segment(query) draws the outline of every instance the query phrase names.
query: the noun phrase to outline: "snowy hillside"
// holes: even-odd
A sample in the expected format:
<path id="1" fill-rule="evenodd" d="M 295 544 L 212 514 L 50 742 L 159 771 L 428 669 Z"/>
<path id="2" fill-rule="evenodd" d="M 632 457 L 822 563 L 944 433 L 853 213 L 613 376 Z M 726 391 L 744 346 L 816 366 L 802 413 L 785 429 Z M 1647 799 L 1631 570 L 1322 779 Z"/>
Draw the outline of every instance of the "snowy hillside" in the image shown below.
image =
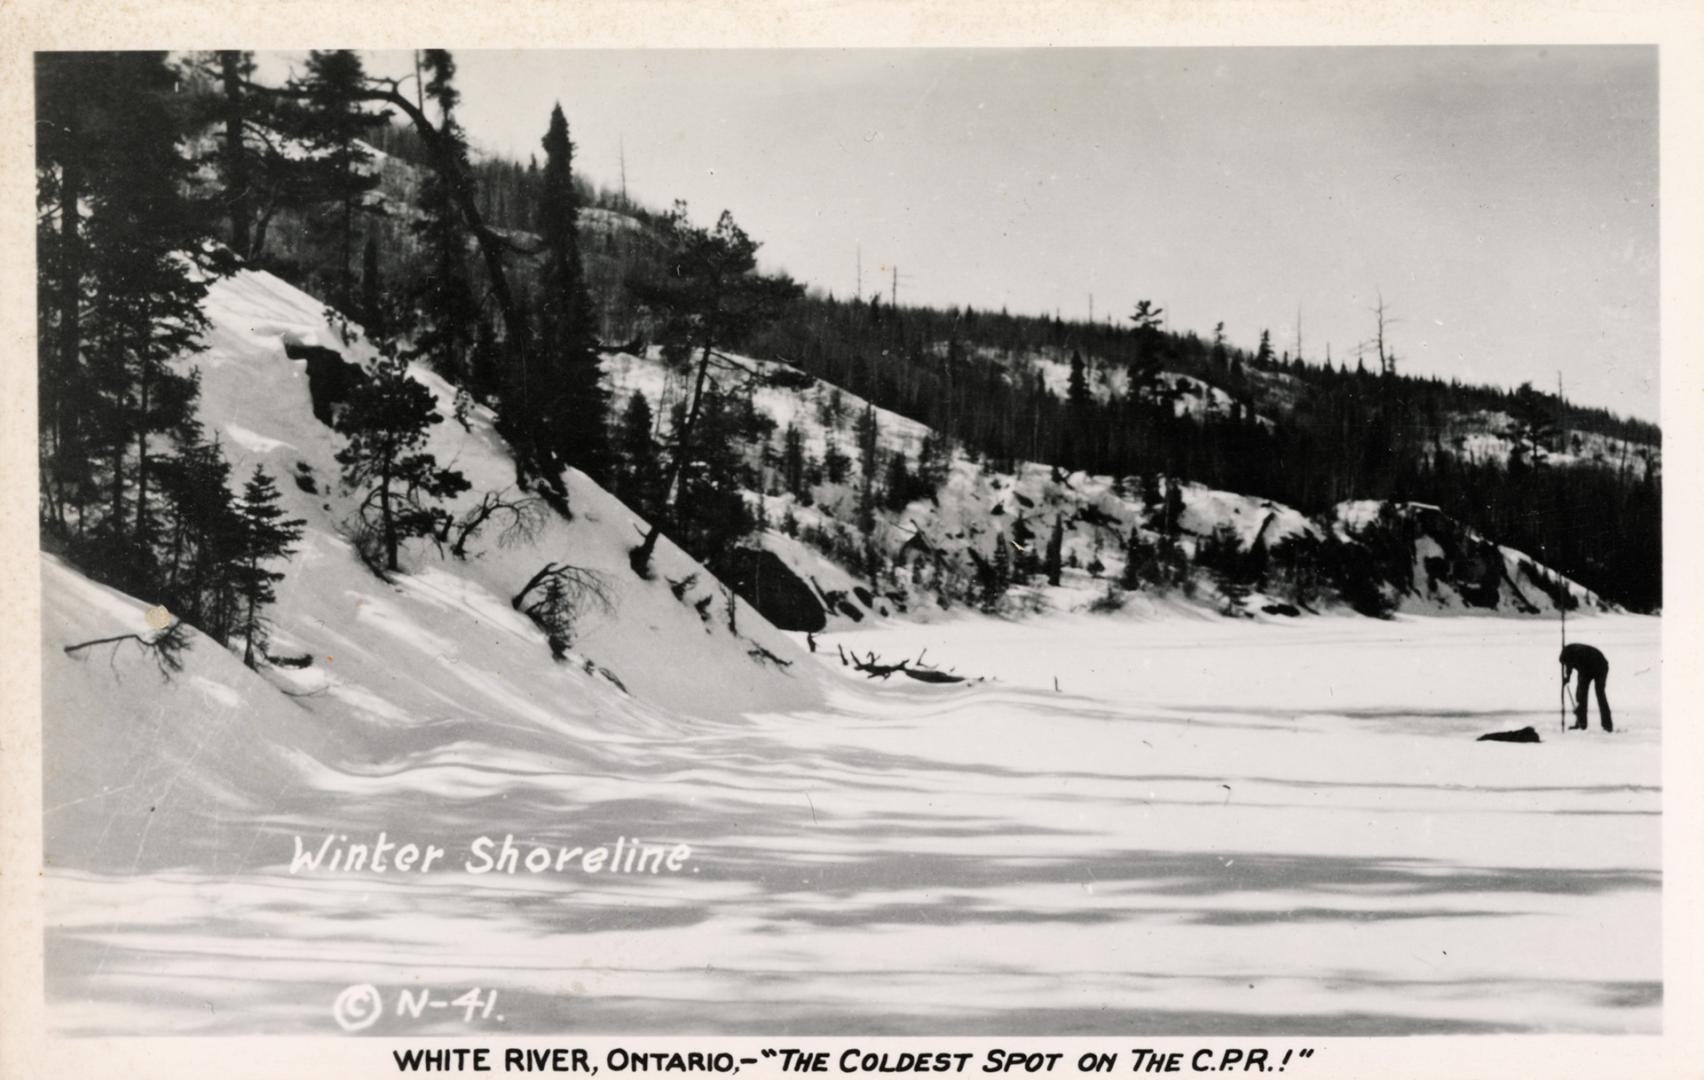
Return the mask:
<path id="1" fill-rule="evenodd" d="M 112 686 L 80 675 L 108 667 L 104 650 L 68 658 L 63 645 L 146 630 L 140 603 L 89 582 L 54 559 L 47 562 L 45 640 L 50 686 L 63 684 L 75 718 L 137 717 L 137 724 L 62 738 L 48 784 L 50 862 L 104 864 L 111 850 L 135 851 L 136 866 L 169 865 L 204 846 L 238 860 L 244 847 L 177 816 L 220 796 L 252 808 L 258 798 L 285 821 L 298 796 L 371 798 L 391 773 L 440 777 L 435 797 L 479 798 L 489 790 L 476 775 L 528 748 L 544 748 L 556 767 L 606 768 L 610 749 L 639 734 L 686 730 L 689 716 L 709 721 L 756 707 L 800 707 L 820 699 L 819 679 L 793 644 L 740 603 L 733 633 L 727 628 L 728 595 L 698 566 L 664 543 L 656 582 L 634 578 L 625 558 L 639 523 L 632 513 L 579 475 L 571 476 L 572 522 L 551 514 L 530 542 L 475 542 L 465 560 L 418 545 L 393 583 L 380 581 L 358 560 L 345 533 L 354 500 L 339 489 L 335 434 L 312 414 L 306 364 L 286 356 L 286 344 L 338 345 L 320 304 L 265 273 L 243 272 L 212 287 L 208 350 L 191 361 L 202 373 L 201 416 L 222 437 L 240 477 L 259 462 L 283 478 L 287 511 L 309 524 L 274 611 L 270 654 L 305 666 L 270 665 L 255 673 L 198 634 L 183 676 L 159 682 L 131 644 L 121 642 L 111 660 L 143 670 Z M 570 562 L 596 575 L 608 602 L 589 606 L 564 661 L 555 663 L 540 631 L 509 600 L 545 562 Z M 464 503 L 514 484 L 514 467 L 483 411 L 475 409 L 466 431 L 449 419 L 435 429 L 431 450 L 473 481 Z M 155 753 L 183 767 L 163 784 L 130 775 L 131 763 Z M 448 416 L 452 393 L 432 375 L 416 370 Z M 677 600 L 665 579 L 695 575 L 698 582 Z M 144 688 L 145 710 L 124 705 Z M 160 801 L 157 811 L 130 813 Z"/>
<path id="2" fill-rule="evenodd" d="M 1001 472 L 953 447 L 916 421 L 875 407 L 877 461 L 868 468 L 858 427 L 870 404 L 856 395 L 777 363 L 731 356 L 750 375 L 732 377 L 726 392 L 747 401 L 774 433 L 747 455 L 754 481 L 747 497 L 760 508 L 759 546 L 775 555 L 818 596 L 830 625 L 851 625 L 865 618 L 924 613 L 974 601 L 977 579 L 995 563 L 1002 543 L 1012 563 L 1037 568 L 1057 522 L 1063 569 L 1058 587 L 1019 584 L 1001 607 L 1010 612 L 1048 610 L 1169 610 L 1179 604 L 1263 618 L 1292 616 L 1353 603 L 1314 569 L 1330 545 L 1351 553 L 1366 584 L 1360 602 L 1412 613 L 1487 612 L 1506 615 L 1554 615 L 1565 591 L 1575 611 L 1611 610 L 1614 606 L 1520 552 L 1499 546 L 1428 506 L 1349 502 L 1320 522 L 1272 501 L 1180 481 L 1172 529 L 1156 478 L 1069 475 L 1042 464 L 1023 462 L 1015 473 Z M 687 371 L 669 366 L 655 348 L 643 357 L 619 353 L 605 360 L 606 379 L 619 400 L 642 392 L 656 417 L 667 417 L 689 389 Z M 1193 570 L 1180 570 L 1172 585 L 1131 597 L 1118 590 L 1133 533 L 1158 550 L 1172 541 Z M 868 539 L 858 525 L 866 504 L 865 473 L 874 487 L 887 483 L 896 457 L 919 473 L 934 441 L 940 485 L 900 506 L 893 499 L 872 507 Z M 1162 375 L 1157 385 L 1176 387 L 1176 408 L 1228 412 L 1232 402 L 1222 392 L 1187 376 Z M 781 456 L 789 432 L 796 430 L 803 456 L 805 485 L 788 491 Z M 1258 563 L 1247 582 L 1227 581 L 1226 566 L 1235 561 Z M 847 463 L 839 479 L 824 464 L 835 454 Z"/>

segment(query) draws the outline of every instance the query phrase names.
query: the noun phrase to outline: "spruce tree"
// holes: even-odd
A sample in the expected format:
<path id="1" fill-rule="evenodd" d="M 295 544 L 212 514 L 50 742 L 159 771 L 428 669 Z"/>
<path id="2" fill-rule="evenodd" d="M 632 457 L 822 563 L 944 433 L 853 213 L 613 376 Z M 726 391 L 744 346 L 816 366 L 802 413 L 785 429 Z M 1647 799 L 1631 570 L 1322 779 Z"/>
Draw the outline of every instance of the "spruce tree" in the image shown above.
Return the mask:
<path id="1" fill-rule="evenodd" d="M 257 667 L 256 656 L 257 647 L 263 654 L 267 638 L 264 609 L 276 600 L 274 585 L 284 577 L 283 573 L 269 569 L 266 564 L 288 558 L 301 537 L 305 521 L 286 517 L 279 505 L 280 494 L 271 476 L 258 464 L 244 489 L 236 510 L 239 523 L 237 560 L 231 571 L 240 605 L 234 630 L 244 643 L 243 662 L 252 669 Z"/>
<path id="2" fill-rule="evenodd" d="M 550 440 L 562 462 L 577 468 L 600 483 L 607 482 L 610 460 L 608 431 L 609 395 L 602 385 L 596 328 L 581 258 L 578 226 L 579 204 L 572 171 L 573 146 L 560 104 L 554 106 L 542 145 L 546 154 L 539 195 L 539 228 L 545 251 L 538 316 L 540 353 L 545 385 L 537 404 L 550 428 Z"/>

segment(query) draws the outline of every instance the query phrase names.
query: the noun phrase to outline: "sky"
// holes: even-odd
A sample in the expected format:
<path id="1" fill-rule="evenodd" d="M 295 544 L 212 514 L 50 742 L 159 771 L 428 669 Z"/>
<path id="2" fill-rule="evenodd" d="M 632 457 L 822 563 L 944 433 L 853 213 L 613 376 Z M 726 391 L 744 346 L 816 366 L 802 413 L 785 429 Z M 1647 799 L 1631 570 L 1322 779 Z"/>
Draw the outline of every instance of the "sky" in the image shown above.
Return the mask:
<path id="1" fill-rule="evenodd" d="M 1232 343 L 1252 348 L 1267 328 L 1278 351 L 1301 349 L 1310 361 L 1349 359 L 1372 337 L 1379 295 L 1387 308 L 1387 340 L 1404 372 L 1554 390 L 1560 376 L 1569 399 L 1653 420 L 1658 416 L 1658 147 L 1656 49 L 1598 46 L 942 50 L 457 51 L 462 123 L 480 150 L 523 158 L 537 151 L 553 102 L 562 103 L 577 150 L 576 168 L 598 185 L 618 187 L 623 158 L 629 195 L 660 209 L 681 198 L 704 224 L 726 209 L 763 245 L 764 264 L 842 298 L 862 289 L 890 291 L 897 266 L 899 301 L 1083 317 L 1127 322 L 1138 299 L 1160 303 L 1172 329 L 1209 335 L 1221 320 Z M 407 54 L 373 53 L 370 71 L 411 71 Z M 285 58 L 269 57 L 261 70 L 278 74 Z"/>

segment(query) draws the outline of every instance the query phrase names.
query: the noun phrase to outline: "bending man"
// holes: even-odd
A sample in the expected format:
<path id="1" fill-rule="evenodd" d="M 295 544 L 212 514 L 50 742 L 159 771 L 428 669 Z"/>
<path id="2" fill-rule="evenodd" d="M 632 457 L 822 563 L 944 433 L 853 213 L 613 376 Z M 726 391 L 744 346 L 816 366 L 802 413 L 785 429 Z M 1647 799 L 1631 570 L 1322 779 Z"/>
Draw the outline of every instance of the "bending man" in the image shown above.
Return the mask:
<path id="1" fill-rule="evenodd" d="M 1561 651 L 1559 659 L 1562 666 L 1562 682 L 1567 682 L 1571 672 L 1578 671 L 1575 708 L 1576 723 L 1572 726 L 1575 731 L 1587 728 L 1588 688 L 1594 686 L 1603 730 L 1613 731 L 1612 716 L 1605 689 L 1609 665 L 1603 653 L 1590 645 L 1576 643 L 1567 645 Z"/>

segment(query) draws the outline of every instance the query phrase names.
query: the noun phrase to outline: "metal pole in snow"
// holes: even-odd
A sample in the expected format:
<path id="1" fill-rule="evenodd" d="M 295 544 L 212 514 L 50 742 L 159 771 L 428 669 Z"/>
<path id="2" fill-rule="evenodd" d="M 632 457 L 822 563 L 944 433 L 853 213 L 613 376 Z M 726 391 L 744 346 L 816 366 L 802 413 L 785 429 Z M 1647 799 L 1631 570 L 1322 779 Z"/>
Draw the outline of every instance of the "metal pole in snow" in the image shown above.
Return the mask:
<path id="1" fill-rule="evenodd" d="M 1562 599 L 1558 602 L 1560 618 L 1560 633 L 1562 649 L 1566 649 L 1566 617 L 1567 605 L 1571 595 L 1567 579 L 1561 573 L 1558 567 L 1552 566 L 1552 572 L 1556 573 L 1562 585 Z M 1559 719 L 1563 733 L 1567 730 L 1566 715 L 1567 678 L 1568 670 L 1564 664 L 1562 682 L 1559 695 Z M 1561 420 L 1563 386 L 1561 373 L 1558 371 L 1558 413 Z M 1566 440 L 1566 434 L 1559 423 L 1558 437 Z"/>

